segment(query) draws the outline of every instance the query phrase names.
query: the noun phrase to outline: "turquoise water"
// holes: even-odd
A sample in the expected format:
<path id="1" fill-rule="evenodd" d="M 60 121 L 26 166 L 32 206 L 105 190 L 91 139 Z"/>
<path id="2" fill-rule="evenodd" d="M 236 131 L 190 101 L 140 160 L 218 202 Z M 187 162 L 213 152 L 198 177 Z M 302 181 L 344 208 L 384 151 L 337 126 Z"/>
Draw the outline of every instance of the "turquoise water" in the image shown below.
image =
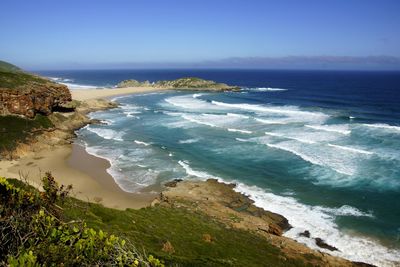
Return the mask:
<path id="1" fill-rule="evenodd" d="M 109 159 L 112 164 L 110 172 L 124 191 L 139 191 L 147 186 L 176 178 L 191 179 L 217 178 L 223 181 L 238 183 L 237 190 L 247 194 L 260 206 L 284 215 L 294 227 L 286 235 L 315 248 L 314 240 L 297 235 L 305 230 L 309 230 L 312 236 L 322 238 L 341 251 L 332 253 L 354 260 L 366 261 L 376 264 L 386 265 L 399 258 L 398 241 L 399 204 L 398 199 L 400 187 L 399 170 L 400 154 L 396 148 L 400 147 L 400 128 L 383 124 L 358 123 L 356 119 L 346 116 L 336 110 L 317 108 L 304 108 L 286 105 L 246 103 L 241 96 L 249 92 L 245 91 L 237 93 L 190 93 L 168 92 L 129 96 L 116 99 L 122 106 L 114 110 L 93 113 L 91 117 L 103 120 L 104 125 L 90 125 L 79 131 L 79 139 L 85 142 L 89 152 Z M 271 94 L 285 92 L 277 89 L 265 92 Z"/>
<path id="2" fill-rule="evenodd" d="M 100 71 L 73 71 L 41 73 L 66 83 L 73 83 L 79 88 L 90 88 L 98 86 L 112 86 L 121 80 L 129 78 L 152 81 L 190 76 L 194 76 L 242 86 L 243 91 L 234 93 L 170 92 L 130 96 L 116 99 L 122 104 L 119 108 L 91 114 L 94 118 L 103 119 L 104 125 L 90 125 L 78 131 L 78 141 L 84 144 L 88 152 L 108 159 L 112 165 L 109 171 L 123 190 L 132 192 L 142 190 L 150 185 L 176 178 L 191 179 L 217 178 L 221 181 L 237 183 L 235 190 L 245 193 L 254 200 L 256 205 L 284 215 L 293 227 L 285 235 L 318 249 L 313 238 L 300 237 L 299 233 L 308 230 L 314 238 L 319 237 L 340 250 L 335 252 L 323 251 L 357 261 L 362 261 L 381 266 L 399 266 L 400 256 L 400 74 L 396 72 L 343 72 L 232 70 L 104 70 Z"/>

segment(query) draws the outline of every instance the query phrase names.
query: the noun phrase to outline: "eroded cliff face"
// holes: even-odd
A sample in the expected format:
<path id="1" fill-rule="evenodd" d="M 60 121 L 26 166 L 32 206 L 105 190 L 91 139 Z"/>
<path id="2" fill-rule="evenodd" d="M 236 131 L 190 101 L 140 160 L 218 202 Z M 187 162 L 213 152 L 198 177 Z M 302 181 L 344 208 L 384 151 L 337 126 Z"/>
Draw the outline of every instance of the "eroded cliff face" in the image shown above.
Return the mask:
<path id="1" fill-rule="evenodd" d="M 71 101 L 71 95 L 69 89 L 64 85 L 57 84 L 42 78 L 31 75 L 35 80 L 28 81 L 22 85 L 17 84 L 13 87 L 11 83 L 0 83 L 0 115 L 21 115 L 32 119 L 37 113 L 48 115 L 55 109 L 65 103 Z M 26 74 L 3 74 L 3 79 L 5 75 L 8 82 L 21 78 L 21 75 L 28 75 Z"/>

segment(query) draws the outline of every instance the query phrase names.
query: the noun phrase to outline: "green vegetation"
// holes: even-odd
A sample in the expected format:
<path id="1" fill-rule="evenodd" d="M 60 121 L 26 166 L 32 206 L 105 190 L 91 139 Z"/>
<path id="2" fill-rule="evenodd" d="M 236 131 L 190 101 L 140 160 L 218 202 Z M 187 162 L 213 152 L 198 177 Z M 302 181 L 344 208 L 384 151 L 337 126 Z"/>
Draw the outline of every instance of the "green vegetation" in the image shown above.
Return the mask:
<path id="1" fill-rule="evenodd" d="M 28 139 L 40 133 L 42 129 L 47 129 L 53 127 L 52 123 L 48 117 L 40 114 L 37 114 L 33 120 L 17 116 L 0 116 L 0 153 L 10 151 L 16 148 L 19 142 L 20 143 L 26 142 Z"/>
<path id="2" fill-rule="evenodd" d="M 7 62 L 3 61 L 0 60 L 0 72 L 17 72 L 22 70 L 18 67 L 14 65 Z"/>
<path id="3" fill-rule="evenodd" d="M 107 208 L 99 204 L 89 204 L 73 199 L 63 206 L 68 219 L 73 220 L 82 219 L 92 228 L 105 230 L 110 233 L 122 235 L 123 238 L 135 244 L 137 248 L 142 248 L 149 253 L 164 261 L 167 265 L 192 266 L 307 266 L 302 260 L 289 259 L 276 247 L 271 245 L 264 237 L 244 231 L 230 228 L 200 212 L 191 212 L 185 209 L 166 207 L 160 205 L 137 210 L 128 209 L 123 211 Z"/>
<path id="4" fill-rule="evenodd" d="M 44 192 L 40 192 L 18 181 L 0 178 L 0 265 L 17 266 L 164 266 L 161 262 L 152 256 L 146 257 L 136 251 L 134 247 L 115 235 L 109 235 L 101 230 L 97 231 L 88 227 L 83 221 L 65 221 L 62 205 L 72 187 L 58 186 L 51 174 L 47 173 L 42 181 Z"/>
<path id="5" fill-rule="evenodd" d="M 12 89 L 19 89 L 26 88 L 28 84 L 29 85 L 38 85 L 36 84 L 42 85 L 47 84 L 52 82 L 46 79 L 28 73 L 20 72 L 15 72 L 1 71 L 1 69 L 0 68 L 0 90 L 2 89 L 1 88 Z"/>
<path id="6" fill-rule="evenodd" d="M 173 208 L 160 205 L 137 210 L 128 209 L 124 211 L 106 208 L 99 204 L 87 203 L 67 196 L 71 187 L 59 187 L 49 173 L 43 178 L 44 192 L 40 193 L 31 187 L 17 180 L 7 180 L 0 178 L 0 256 L 0 261 L 11 266 L 58 266 L 62 263 L 66 266 L 96 265 L 143 266 L 182 266 L 307 266 L 303 261 L 288 258 L 276 247 L 270 244 L 268 240 L 250 232 L 230 228 L 199 211 L 195 212 L 180 208 Z"/>
<path id="7" fill-rule="evenodd" d="M 182 78 L 174 80 L 168 80 L 158 81 L 154 83 L 151 83 L 148 81 L 141 82 L 136 80 L 126 80 L 121 82 L 116 86 L 121 88 L 126 87 L 153 87 L 157 88 L 180 89 L 193 89 L 216 90 L 236 90 L 241 88 L 232 86 L 222 83 L 218 83 L 210 80 L 205 80 L 200 78 L 192 77 L 185 77 L 187 78 Z"/>

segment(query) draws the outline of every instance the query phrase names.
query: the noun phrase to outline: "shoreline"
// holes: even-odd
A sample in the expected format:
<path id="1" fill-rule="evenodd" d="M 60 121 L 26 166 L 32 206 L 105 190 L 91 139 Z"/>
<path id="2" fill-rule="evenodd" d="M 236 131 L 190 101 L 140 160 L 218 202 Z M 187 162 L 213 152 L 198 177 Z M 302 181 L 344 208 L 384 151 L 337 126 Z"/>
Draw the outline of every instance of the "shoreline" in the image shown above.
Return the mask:
<path id="1" fill-rule="evenodd" d="M 2 176 L 19 178 L 20 170 L 23 175 L 28 175 L 30 179 L 37 188 L 40 184 L 40 179 L 44 174 L 45 171 L 51 171 L 54 176 L 59 183 L 64 185 L 73 184 L 74 188 L 72 196 L 82 200 L 101 204 L 110 208 L 123 209 L 130 208 L 137 209 L 150 206 L 154 199 L 158 197 L 160 192 L 166 192 L 160 188 L 159 192 L 151 193 L 147 192 L 137 193 L 131 193 L 123 191 L 118 185 L 115 180 L 106 170 L 111 166 L 109 161 L 101 157 L 89 154 L 82 145 L 73 144 L 57 145 L 51 149 L 47 149 L 25 156 L 18 160 L 11 162 L 0 161 L 0 173 Z M 71 90 L 74 100 L 82 101 L 90 106 L 97 100 L 109 99 L 115 97 L 139 93 L 150 93 L 169 89 L 134 87 L 129 88 L 113 89 L 95 89 Z M 88 112 L 95 111 L 90 109 Z M 290 240 L 296 240 L 291 237 Z M 3 174 L 6 169 L 5 176 Z"/>

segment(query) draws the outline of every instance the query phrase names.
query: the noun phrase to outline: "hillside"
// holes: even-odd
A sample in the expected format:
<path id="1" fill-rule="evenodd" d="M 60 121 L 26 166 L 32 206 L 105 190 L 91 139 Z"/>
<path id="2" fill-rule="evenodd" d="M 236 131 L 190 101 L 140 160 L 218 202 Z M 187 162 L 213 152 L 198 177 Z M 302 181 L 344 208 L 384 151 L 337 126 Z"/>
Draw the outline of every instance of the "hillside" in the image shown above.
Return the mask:
<path id="1" fill-rule="evenodd" d="M 4 61 L 0 60 L 0 72 L 14 72 L 23 71 L 20 68 L 14 65 Z"/>

